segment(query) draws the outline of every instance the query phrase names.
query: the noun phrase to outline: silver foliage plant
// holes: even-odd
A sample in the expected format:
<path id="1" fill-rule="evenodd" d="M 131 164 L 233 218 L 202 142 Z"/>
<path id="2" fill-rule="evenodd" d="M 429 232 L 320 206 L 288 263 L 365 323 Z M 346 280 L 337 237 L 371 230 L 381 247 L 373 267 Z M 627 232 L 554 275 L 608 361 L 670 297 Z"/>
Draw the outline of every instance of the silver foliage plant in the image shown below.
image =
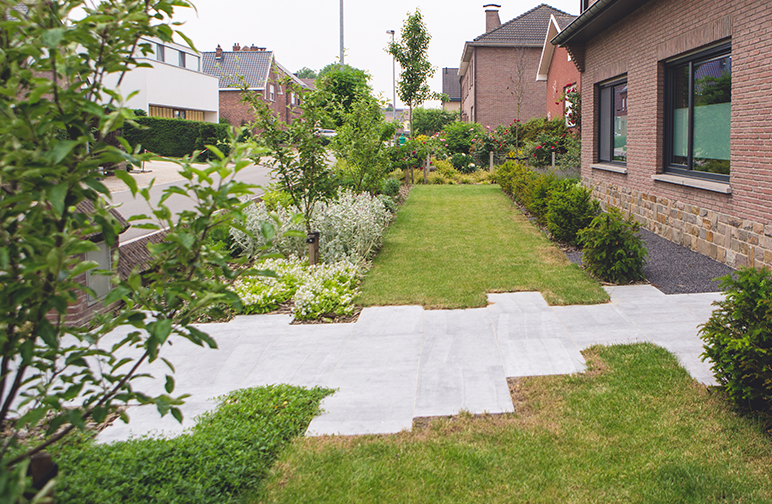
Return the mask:
<path id="1" fill-rule="evenodd" d="M 335 200 L 317 204 L 311 218 L 311 228 L 320 231 L 320 255 L 323 262 L 331 263 L 345 260 L 355 264 L 369 260 L 382 243 L 383 234 L 391 218 L 391 214 L 379 197 L 364 193 L 358 194 L 349 189 L 340 189 Z M 305 238 L 284 235 L 288 230 L 304 231 L 303 222 L 294 217 L 298 212 L 297 208 L 279 208 L 274 212 L 269 212 L 264 203 L 260 202 L 247 207 L 245 227 L 250 233 L 231 228 L 231 235 L 236 243 L 248 257 L 253 258 L 268 252 L 279 253 L 287 257 L 294 255 L 304 257 L 307 253 Z M 260 231 L 271 226 L 277 230 L 272 249 L 264 250 L 267 243 L 265 234 Z"/>

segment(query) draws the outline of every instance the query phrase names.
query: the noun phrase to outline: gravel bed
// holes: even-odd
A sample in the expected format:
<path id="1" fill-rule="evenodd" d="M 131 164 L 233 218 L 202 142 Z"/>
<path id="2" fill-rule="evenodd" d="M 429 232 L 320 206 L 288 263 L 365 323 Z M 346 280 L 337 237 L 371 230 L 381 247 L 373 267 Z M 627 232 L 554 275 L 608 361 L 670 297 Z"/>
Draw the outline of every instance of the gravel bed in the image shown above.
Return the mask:
<path id="1" fill-rule="evenodd" d="M 678 245 L 642 228 L 640 234 L 644 239 L 648 253 L 648 258 L 643 270 L 646 280 L 665 294 L 675 294 L 715 292 L 720 291 L 716 278 L 724 276 L 735 271 L 731 267 L 696 252 L 686 247 Z M 565 253 L 571 261 L 577 264 L 581 264 L 582 251 L 570 251 Z"/>

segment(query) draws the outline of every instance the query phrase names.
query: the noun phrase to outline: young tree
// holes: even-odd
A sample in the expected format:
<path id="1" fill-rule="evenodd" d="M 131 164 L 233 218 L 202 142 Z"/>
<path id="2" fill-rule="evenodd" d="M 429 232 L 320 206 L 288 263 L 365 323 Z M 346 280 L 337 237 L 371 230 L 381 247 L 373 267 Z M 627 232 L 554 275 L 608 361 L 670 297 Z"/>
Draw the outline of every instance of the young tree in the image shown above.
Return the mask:
<path id="1" fill-rule="evenodd" d="M 346 65 L 342 69 L 339 64 L 328 64 L 319 73 L 316 87 L 319 92 L 318 99 L 320 104 L 326 111 L 328 117 L 325 121 L 325 126 L 335 129 L 343 125 L 345 115 L 351 113 L 353 102 L 369 96 L 372 102 L 377 102 L 372 95 L 372 89 L 369 84 L 370 76 L 365 71 Z"/>
<path id="2" fill-rule="evenodd" d="M 296 74 L 297 77 L 303 79 L 313 79 L 317 78 L 317 73 L 313 70 L 307 67 L 302 67 Z"/>
<path id="3" fill-rule="evenodd" d="M 415 132 L 417 134 L 431 135 L 442 130 L 447 125 L 460 120 L 460 113 L 457 111 L 447 111 L 443 109 L 426 109 L 418 106 L 413 113 L 413 117 Z"/>
<path id="4" fill-rule="evenodd" d="M 428 60 L 428 47 L 431 37 L 426 28 L 420 10 L 416 9 L 414 14 L 409 14 L 402 28 L 400 41 L 390 43 L 386 51 L 397 60 L 401 68 L 400 77 L 398 84 L 398 92 L 400 99 L 409 107 L 409 120 L 411 135 L 414 135 L 413 108 L 431 99 L 435 99 L 440 96 L 429 88 L 428 81 L 435 73 L 435 69 Z"/>
<path id="5" fill-rule="evenodd" d="M 317 90 L 303 94 L 300 119 L 287 124 L 277 118 L 274 112 L 259 95 L 250 92 L 245 88 L 242 95 L 242 100 L 251 106 L 256 119 L 253 126 L 261 130 L 258 141 L 267 148 L 271 165 L 276 176 L 281 190 L 289 195 L 294 206 L 300 210 L 310 240 L 312 239 L 311 218 L 317 203 L 331 198 L 334 191 L 334 178 L 328 162 L 326 149 L 319 131 L 326 116 L 323 93 Z M 291 81 L 287 81 L 286 85 L 291 92 L 301 94 L 301 90 L 295 87 Z"/>
<path id="6" fill-rule="evenodd" d="M 367 191 L 373 194 L 379 191 L 388 166 L 385 154 L 384 142 L 390 139 L 395 129 L 386 127 L 380 103 L 368 94 L 360 97 L 354 101 L 351 107 L 351 111 L 344 116 L 343 126 L 339 127 L 331 145 L 338 160 L 346 161 L 346 173 L 350 179 L 354 189 L 358 192 Z"/>
<path id="7" fill-rule="evenodd" d="M 114 245 L 120 228 L 104 201 L 111 195 L 98 177 L 98 168 L 126 160 L 137 164 L 146 157 L 117 149 L 110 139 L 134 113 L 121 107 L 119 94 L 103 85 L 108 74 L 122 75 L 138 65 L 135 56 L 153 49 L 140 38 L 151 36 L 170 43 L 174 32 L 169 23 L 174 7 L 188 5 L 184 0 L 105 0 L 96 4 L 82 0 L 54 0 L 36 1 L 0 0 L 0 197 L 0 401 L 0 423 L 2 427 L 0 489 L 4 501 L 15 502 L 25 488 L 29 458 L 90 421 L 101 422 L 121 404 L 155 404 L 161 415 L 170 412 L 180 421 L 182 397 L 171 397 L 175 384 L 170 372 L 166 379 L 166 392 L 154 397 L 133 390 L 132 381 L 143 364 L 154 361 L 174 333 L 199 345 L 217 346 L 212 339 L 192 324 L 198 314 L 216 302 L 239 303 L 219 279 L 236 277 L 220 249 L 205 244 L 209 232 L 239 214 L 249 187 L 232 179 L 246 164 L 244 146 L 235 147 L 230 157 L 219 156 L 205 168 L 192 167 L 188 158 L 179 162 L 186 184 L 168 189 L 154 213 L 157 228 L 166 229 L 165 241 L 153 246 L 150 273 L 142 279 L 137 271 L 122 280 L 113 269 L 95 272 L 110 276 L 114 287 L 103 303 L 124 303 L 109 316 L 97 316 L 88 327 L 65 326 L 68 305 L 84 292 L 97 297 L 80 279 L 84 273 L 95 270 L 97 263 L 83 260 L 85 254 L 98 248 L 89 238 L 99 233 L 108 245 Z M 176 215 L 163 203 L 175 192 L 195 199 L 196 209 Z M 134 329 L 113 345 L 103 340 L 115 327 L 128 324 Z M 139 190 L 126 172 L 118 172 L 134 193 L 150 198 L 148 189 Z M 141 350 L 140 358 L 120 358 L 118 352 L 130 346 Z M 30 443 L 20 440 L 25 432 L 42 429 L 43 437 Z M 94 209 L 86 214 L 75 209 L 85 205 Z M 221 182 L 213 183 L 213 176 L 220 175 Z"/>

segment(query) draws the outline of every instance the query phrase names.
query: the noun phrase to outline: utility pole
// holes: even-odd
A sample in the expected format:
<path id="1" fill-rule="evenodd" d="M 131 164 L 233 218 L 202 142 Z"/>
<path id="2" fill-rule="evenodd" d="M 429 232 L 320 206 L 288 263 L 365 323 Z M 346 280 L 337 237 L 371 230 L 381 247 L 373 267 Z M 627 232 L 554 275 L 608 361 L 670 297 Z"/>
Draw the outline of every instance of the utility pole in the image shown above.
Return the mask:
<path id="1" fill-rule="evenodd" d="M 393 57 L 393 96 L 392 109 L 393 123 L 395 127 L 395 132 L 394 139 L 396 142 L 396 128 L 397 124 L 396 119 L 396 74 L 395 57 Z M 391 35 L 391 39 L 392 45 L 395 41 L 395 30 L 388 30 L 386 33 Z"/>
<path id="2" fill-rule="evenodd" d="M 345 65 L 344 62 L 344 4 L 343 0 L 340 0 L 340 60 L 341 70 L 343 70 Z"/>

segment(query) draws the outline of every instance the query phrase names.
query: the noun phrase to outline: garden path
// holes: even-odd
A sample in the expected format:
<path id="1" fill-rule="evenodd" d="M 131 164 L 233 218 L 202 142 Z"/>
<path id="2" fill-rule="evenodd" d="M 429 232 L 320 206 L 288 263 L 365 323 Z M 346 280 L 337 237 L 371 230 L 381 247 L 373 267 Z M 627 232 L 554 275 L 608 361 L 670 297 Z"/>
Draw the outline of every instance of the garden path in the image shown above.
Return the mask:
<path id="1" fill-rule="evenodd" d="M 182 409 L 186 419 L 181 426 L 169 415 L 161 419 L 154 407 L 130 407 L 131 424 L 116 423 L 98 436 L 105 443 L 153 432 L 175 435 L 193 424 L 195 416 L 216 406 L 212 398 L 235 389 L 277 383 L 338 388 L 337 392 L 323 400 L 324 413 L 313 420 L 306 434 L 385 434 L 411 428 L 414 417 L 453 415 L 460 411 L 498 413 L 513 412 L 506 378 L 582 372 L 586 366 L 580 351 L 595 344 L 619 344 L 649 341 L 672 351 L 695 379 L 704 384 L 716 384 L 708 364 L 701 361 L 702 344 L 698 336 L 698 326 L 708 320 L 714 301 L 722 298 L 720 293 L 666 295 L 650 285 L 607 287 L 612 302 L 598 305 L 549 306 L 538 292 L 490 294 L 487 308 L 428 311 L 419 306 L 366 307 L 355 324 L 291 325 L 290 315 L 242 315 L 229 322 L 202 326 L 218 343 L 219 350 L 198 347 L 180 338 L 161 353 L 176 366 L 177 393 L 191 393 Z M 165 366 L 157 361 L 143 369 L 156 377 L 136 380 L 134 388 L 150 394 L 163 393 Z M 110 337 L 120 338 L 120 330 Z"/>

